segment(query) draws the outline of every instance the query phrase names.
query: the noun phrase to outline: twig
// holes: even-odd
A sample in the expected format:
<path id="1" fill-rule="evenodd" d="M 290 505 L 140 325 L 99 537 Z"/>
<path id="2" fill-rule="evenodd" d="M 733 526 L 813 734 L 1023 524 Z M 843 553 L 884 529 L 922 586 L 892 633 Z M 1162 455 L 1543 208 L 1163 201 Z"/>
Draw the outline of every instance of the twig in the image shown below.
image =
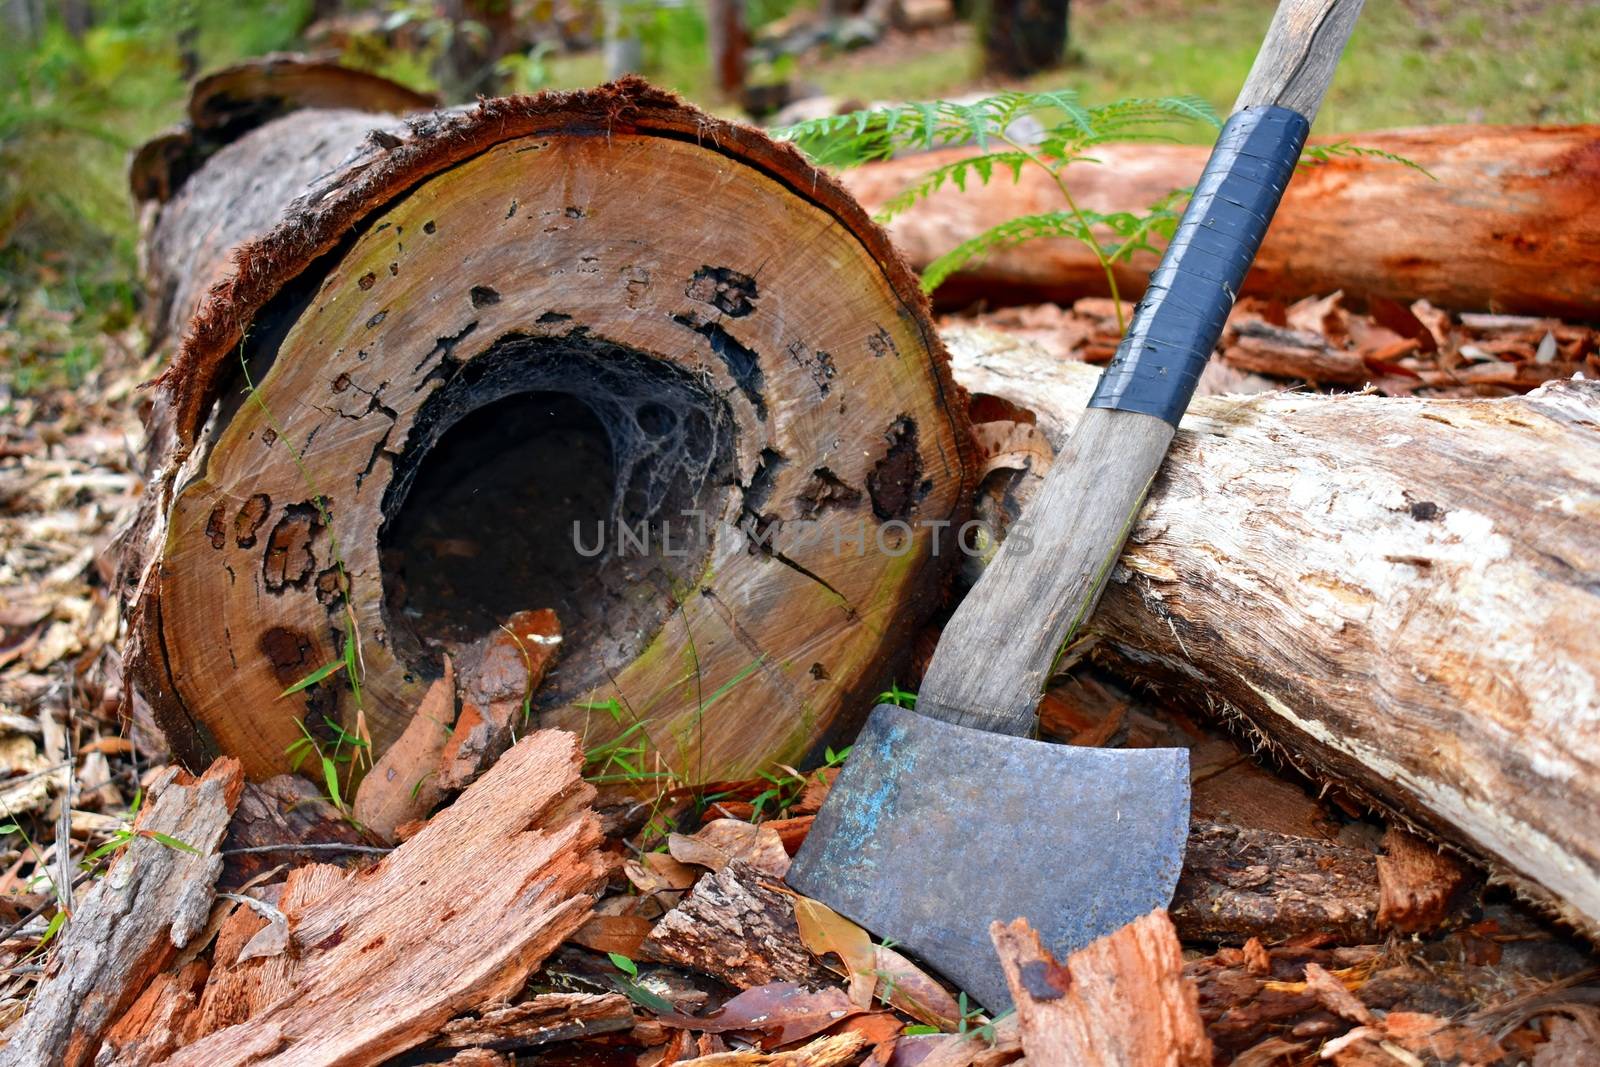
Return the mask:
<path id="1" fill-rule="evenodd" d="M 389 847 L 334 843 L 287 843 L 283 844 L 253 846 L 222 850 L 219 854 L 224 856 L 280 852 L 340 852 L 374 854 L 387 854 L 395 850 Z"/>

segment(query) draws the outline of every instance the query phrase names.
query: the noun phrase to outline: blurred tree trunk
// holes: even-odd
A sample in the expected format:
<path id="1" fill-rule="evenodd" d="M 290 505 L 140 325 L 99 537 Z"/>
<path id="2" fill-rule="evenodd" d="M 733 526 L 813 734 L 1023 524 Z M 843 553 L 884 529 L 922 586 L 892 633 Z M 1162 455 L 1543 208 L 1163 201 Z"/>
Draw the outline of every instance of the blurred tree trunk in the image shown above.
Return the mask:
<path id="1" fill-rule="evenodd" d="M 603 0 L 604 24 L 604 53 L 607 77 L 612 80 L 619 78 L 626 74 L 643 72 L 642 40 L 636 28 L 626 26 L 626 0 Z"/>
<path id="2" fill-rule="evenodd" d="M 708 38 L 715 87 L 724 98 L 737 99 L 745 81 L 744 54 L 748 42 L 744 23 L 743 0 L 707 0 Z"/>
<path id="3" fill-rule="evenodd" d="M 29 45 L 36 44 L 43 29 L 45 16 L 43 0 L 0 0 L 0 23 L 11 37 Z"/>
<path id="4" fill-rule="evenodd" d="M 1006 77 L 1024 77 L 1058 67 L 1062 62 L 1068 38 L 1069 0 L 987 0 L 982 9 L 982 30 L 983 70 L 985 74 Z"/>
<path id="5" fill-rule="evenodd" d="M 440 9 L 453 26 L 450 41 L 439 58 L 437 72 L 441 88 L 450 101 L 468 100 L 477 95 L 494 95 L 498 92 L 495 70 L 496 61 L 516 48 L 515 15 L 510 0 L 445 0 Z"/>

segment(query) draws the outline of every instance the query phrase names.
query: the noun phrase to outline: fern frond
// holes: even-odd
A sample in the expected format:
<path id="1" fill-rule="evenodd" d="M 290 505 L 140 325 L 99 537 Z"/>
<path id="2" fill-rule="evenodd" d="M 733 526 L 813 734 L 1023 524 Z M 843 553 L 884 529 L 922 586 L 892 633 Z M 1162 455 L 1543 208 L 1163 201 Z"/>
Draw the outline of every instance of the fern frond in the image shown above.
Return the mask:
<path id="1" fill-rule="evenodd" d="M 971 177 L 976 176 L 979 184 L 988 184 L 996 167 L 1010 170 L 1013 182 L 1019 179 L 1021 170 L 1029 161 L 1028 154 L 1017 151 L 1005 151 L 965 157 L 931 170 L 917 179 L 915 183 L 883 205 L 875 217 L 876 222 L 886 223 L 935 193 L 948 182 L 964 193 Z"/>
<path id="2" fill-rule="evenodd" d="M 1067 237 L 1092 242 L 1092 234 L 1078 222 L 1077 218 L 1070 210 L 1020 216 L 999 224 L 959 244 L 930 263 L 923 271 L 921 282 L 924 291 L 931 293 L 951 275 L 968 264 L 996 251 L 1040 237 Z"/>
<path id="3" fill-rule="evenodd" d="M 814 119 L 771 131 L 774 137 L 792 142 L 821 165 L 847 167 L 886 158 L 905 150 L 924 151 L 961 144 L 975 144 L 980 153 L 988 153 L 990 144 L 1021 118 L 1033 116 L 1046 128 L 1045 147 L 1068 159 L 1084 146 L 1109 140 L 1149 137 L 1151 128 L 1195 121 L 1219 125 L 1212 108 L 1198 97 L 1138 98 L 1087 108 L 1072 91 L 1060 90 L 1034 93 L 1004 91 L 969 104 L 946 101 L 918 102 Z"/>
<path id="4" fill-rule="evenodd" d="M 1301 166 L 1309 166 L 1313 162 L 1326 162 L 1336 157 L 1356 157 L 1377 158 L 1413 169 L 1426 176 L 1431 180 L 1437 181 L 1436 176 L 1414 161 L 1390 152 L 1372 147 L 1355 145 L 1346 140 L 1328 145 L 1309 146 L 1304 150 Z"/>

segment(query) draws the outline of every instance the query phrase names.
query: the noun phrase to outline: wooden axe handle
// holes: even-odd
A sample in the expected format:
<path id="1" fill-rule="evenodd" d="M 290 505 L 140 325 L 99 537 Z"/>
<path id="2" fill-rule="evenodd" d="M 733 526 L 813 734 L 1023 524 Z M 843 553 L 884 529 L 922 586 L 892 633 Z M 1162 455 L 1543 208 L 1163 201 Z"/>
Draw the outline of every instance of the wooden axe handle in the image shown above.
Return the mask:
<path id="1" fill-rule="evenodd" d="M 1036 707 L 1057 655 L 1092 612 L 1170 445 L 1170 441 L 1280 197 L 1362 6 L 1362 0 L 1281 0 L 1256 60 L 1180 225 L 1089 408 L 1025 514 L 947 625 L 919 690 L 917 711 L 953 723 L 1016 736 L 1033 732 Z"/>

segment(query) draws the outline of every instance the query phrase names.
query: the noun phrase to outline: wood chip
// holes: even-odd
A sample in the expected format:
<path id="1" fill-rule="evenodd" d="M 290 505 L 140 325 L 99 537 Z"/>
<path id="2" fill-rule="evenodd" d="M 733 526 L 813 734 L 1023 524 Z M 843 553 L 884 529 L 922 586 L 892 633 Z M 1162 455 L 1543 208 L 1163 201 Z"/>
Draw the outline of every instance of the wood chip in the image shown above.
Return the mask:
<path id="1" fill-rule="evenodd" d="M 1406 933 L 1423 932 L 1437 928 L 1446 918 L 1471 877 L 1465 864 L 1422 839 L 1396 826 L 1391 826 L 1385 835 L 1376 863 L 1380 892 L 1377 922 L 1380 927 Z"/>
<path id="2" fill-rule="evenodd" d="M 703 876 L 686 899 L 660 920 L 641 946 L 639 958 L 693 968 L 742 989 L 783 981 L 814 985 L 829 982 L 829 974 L 801 943 L 791 898 L 766 886 L 771 879 L 743 861 L 733 859 L 723 869 Z"/>
<path id="3" fill-rule="evenodd" d="M 586 920 L 607 875 L 598 819 L 589 808 L 594 790 L 581 780 L 581 752 L 573 734 L 549 729 L 525 738 L 415 836 L 370 869 L 352 873 L 322 865 L 297 869 L 284 888 L 280 906 L 288 918 L 293 948 L 282 957 L 220 964 L 207 985 L 222 988 L 231 976 L 248 1020 L 190 1043 L 170 1061 L 178 1067 L 225 1067 L 274 1053 L 280 1063 L 375 1062 L 431 1040 L 457 1013 L 516 994 L 539 963 Z"/>
<path id="4" fill-rule="evenodd" d="M 1182 950 L 1167 913 L 1158 909 L 1073 953 L 1063 965 L 1050 954 L 1025 920 L 990 926 L 1015 1004 L 1024 1053 L 1035 1064 L 1072 1064 L 1076 1067 L 1210 1067 L 1213 1049 L 1199 1013 L 1196 990 L 1182 978 Z"/>
<path id="5" fill-rule="evenodd" d="M 456 692 L 453 662 L 447 654 L 444 659 L 444 674 L 430 687 L 401 736 L 380 757 L 361 781 L 353 806 L 354 819 L 382 839 L 391 843 L 397 840 L 396 829 L 403 824 L 426 816 L 443 796 L 438 768 L 451 737 L 456 715 Z"/>

